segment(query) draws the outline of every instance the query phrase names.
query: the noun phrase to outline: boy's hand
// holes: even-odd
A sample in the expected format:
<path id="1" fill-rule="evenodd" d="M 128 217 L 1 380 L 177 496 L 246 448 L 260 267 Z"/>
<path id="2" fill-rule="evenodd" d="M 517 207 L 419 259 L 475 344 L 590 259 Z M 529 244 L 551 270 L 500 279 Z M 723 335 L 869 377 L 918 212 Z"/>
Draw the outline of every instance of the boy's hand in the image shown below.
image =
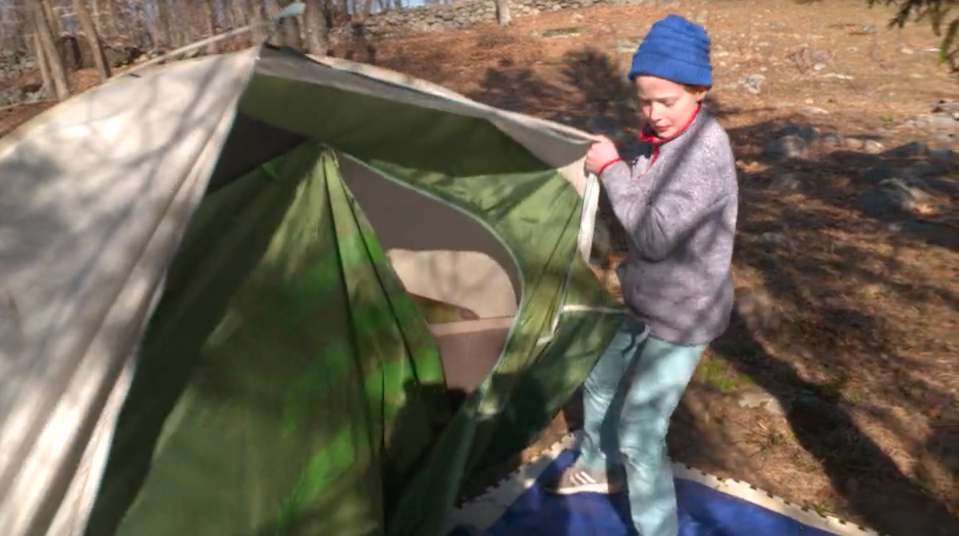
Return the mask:
<path id="1" fill-rule="evenodd" d="M 593 144 L 588 151 L 586 158 L 586 168 L 589 173 L 598 174 L 609 164 L 620 159 L 616 146 L 610 139 L 604 136 L 596 136 Z"/>

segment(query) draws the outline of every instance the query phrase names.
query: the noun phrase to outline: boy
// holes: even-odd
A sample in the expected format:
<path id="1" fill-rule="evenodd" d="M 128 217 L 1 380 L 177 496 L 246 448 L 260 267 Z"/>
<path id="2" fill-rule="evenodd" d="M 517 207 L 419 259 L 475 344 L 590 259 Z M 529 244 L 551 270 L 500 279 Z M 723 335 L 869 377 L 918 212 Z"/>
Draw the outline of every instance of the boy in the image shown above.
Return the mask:
<path id="1" fill-rule="evenodd" d="M 628 233 L 628 254 L 619 271 L 623 297 L 631 312 L 589 376 L 584 387 L 584 440 L 578 461 L 550 486 L 551 491 L 564 494 L 584 492 L 613 493 L 622 488 L 614 470 L 624 464 L 632 521 L 641 536 L 676 536 L 678 530 L 676 497 L 665 442 L 670 417 L 679 402 L 706 346 L 727 328 L 734 298 L 730 269 L 738 207 L 738 189 L 735 162 L 726 131 L 701 106 L 711 84 L 710 40 L 704 28 L 671 14 L 654 25 L 634 55 L 629 76 L 637 90 L 642 112 L 644 153 L 630 165 L 621 160 L 613 142 L 599 136 L 586 157 L 587 170 L 598 175 L 616 215 Z"/>

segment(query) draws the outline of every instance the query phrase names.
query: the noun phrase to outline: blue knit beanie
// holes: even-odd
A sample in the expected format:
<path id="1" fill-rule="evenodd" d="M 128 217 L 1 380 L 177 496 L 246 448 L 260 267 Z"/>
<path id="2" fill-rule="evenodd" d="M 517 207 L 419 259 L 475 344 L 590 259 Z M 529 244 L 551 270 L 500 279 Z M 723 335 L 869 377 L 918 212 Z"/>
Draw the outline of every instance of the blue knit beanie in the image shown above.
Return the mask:
<path id="1" fill-rule="evenodd" d="M 711 41 L 705 29 L 678 15 L 670 15 L 655 23 L 639 47 L 633 58 L 628 78 L 632 80 L 641 75 L 648 75 L 678 83 L 693 86 L 712 87 L 710 57 Z"/>

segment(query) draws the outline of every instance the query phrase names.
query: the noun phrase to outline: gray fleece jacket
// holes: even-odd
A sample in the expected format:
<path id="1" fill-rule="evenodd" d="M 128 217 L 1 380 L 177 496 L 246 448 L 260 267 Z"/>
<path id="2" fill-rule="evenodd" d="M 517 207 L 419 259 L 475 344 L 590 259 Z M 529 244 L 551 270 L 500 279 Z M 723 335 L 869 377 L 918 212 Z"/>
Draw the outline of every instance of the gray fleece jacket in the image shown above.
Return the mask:
<path id="1" fill-rule="evenodd" d="M 738 207 L 738 184 L 734 157 L 726 131 L 705 110 L 701 110 L 687 129 L 664 143 L 645 136 L 643 152 L 632 164 L 618 162 L 605 168 L 600 177 L 616 216 L 629 234 L 628 255 L 618 270 L 624 299 L 629 308 L 650 327 L 654 337 L 675 344 L 691 346 L 709 343 L 727 329 L 734 299 L 731 267 Z"/>

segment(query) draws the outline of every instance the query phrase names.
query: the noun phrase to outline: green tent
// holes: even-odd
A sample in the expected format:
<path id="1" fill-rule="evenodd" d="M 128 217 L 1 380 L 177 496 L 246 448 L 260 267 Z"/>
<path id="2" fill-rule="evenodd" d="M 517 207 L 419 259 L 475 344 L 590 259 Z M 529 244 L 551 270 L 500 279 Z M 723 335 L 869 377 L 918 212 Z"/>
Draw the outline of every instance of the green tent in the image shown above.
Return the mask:
<path id="1" fill-rule="evenodd" d="M 555 124 L 482 105 L 428 83 L 376 68 L 264 47 L 174 64 L 118 79 L 51 109 L 0 141 L 0 497 L 0 526 L 5 536 L 95 536 L 438 535 L 467 483 L 531 443 L 576 390 L 618 324 L 619 306 L 598 284 L 578 251 L 589 252 L 597 186 L 581 172 L 589 136 Z"/>

